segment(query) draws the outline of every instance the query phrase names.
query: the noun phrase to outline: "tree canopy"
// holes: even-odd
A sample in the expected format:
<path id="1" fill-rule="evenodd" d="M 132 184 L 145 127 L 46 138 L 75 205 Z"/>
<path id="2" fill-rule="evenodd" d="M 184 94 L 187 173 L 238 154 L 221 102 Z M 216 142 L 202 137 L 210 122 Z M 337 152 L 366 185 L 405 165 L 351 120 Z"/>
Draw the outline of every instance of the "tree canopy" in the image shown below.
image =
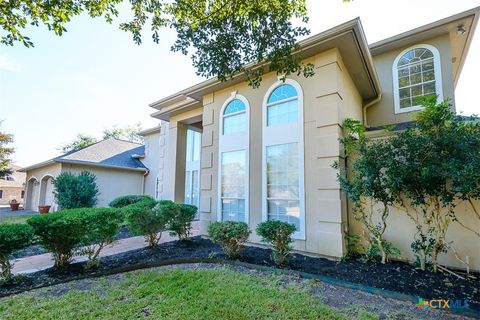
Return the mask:
<path id="1" fill-rule="evenodd" d="M 172 1 L 158 0 L 129 0 L 133 16 L 131 21 L 121 22 L 119 28 L 132 34 L 133 41 L 139 45 L 142 41 L 142 30 L 148 27 L 151 31 L 153 41 L 157 43 L 161 40 L 160 31 L 164 28 L 175 29 L 177 37 L 170 50 L 191 56 L 192 62 L 199 75 L 207 77 L 216 76 L 223 81 L 240 72 L 245 72 L 251 85 L 258 86 L 264 70 L 260 68 L 246 67 L 248 63 L 261 63 L 266 60 L 270 61 L 268 69 L 282 75 L 293 73 L 309 76 L 313 74 L 313 64 L 301 64 L 300 57 L 292 57 L 291 53 L 296 49 L 296 41 L 299 36 L 309 35 L 309 30 L 303 25 L 308 21 L 305 0 L 176 0 Z M 72 17 L 85 13 L 93 17 L 103 17 L 109 24 L 118 16 L 121 0 L 64 0 L 60 1 L 42 0 L 34 1 L 28 0 L 18 1 L 0 1 L 0 42 L 7 45 L 13 45 L 19 41 L 27 47 L 34 46 L 33 40 L 27 36 L 26 29 L 29 25 L 36 26 L 44 25 L 55 34 L 60 36 L 67 31 L 66 27 Z M 298 21 L 299 26 L 294 25 L 293 20 Z"/>
<path id="2" fill-rule="evenodd" d="M 13 136 L 3 131 L 0 131 L 0 179 L 12 173 L 10 169 L 9 168 L 11 161 L 10 156 L 14 153 L 14 149 L 8 145 L 13 142 Z M 0 124 L 1 126 L 1 122 L 0 120 Z"/>

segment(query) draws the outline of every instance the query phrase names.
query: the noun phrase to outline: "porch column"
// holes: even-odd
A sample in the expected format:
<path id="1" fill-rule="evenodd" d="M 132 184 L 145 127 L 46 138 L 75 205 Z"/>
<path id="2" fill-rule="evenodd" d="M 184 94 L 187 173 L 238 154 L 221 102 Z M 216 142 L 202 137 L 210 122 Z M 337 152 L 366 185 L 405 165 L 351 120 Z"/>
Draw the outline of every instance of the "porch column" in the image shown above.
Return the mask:
<path id="1" fill-rule="evenodd" d="M 169 123 L 168 144 L 168 149 L 166 161 L 168 165 L 168 169 L 165 173 L 164 194 L 163 199 L 169 199 L 178 202 L 184 202 L 185 186 L 185 177 L 186 155 L 187 132 L 188 126 L 181 122 L 172 121 Z"/>

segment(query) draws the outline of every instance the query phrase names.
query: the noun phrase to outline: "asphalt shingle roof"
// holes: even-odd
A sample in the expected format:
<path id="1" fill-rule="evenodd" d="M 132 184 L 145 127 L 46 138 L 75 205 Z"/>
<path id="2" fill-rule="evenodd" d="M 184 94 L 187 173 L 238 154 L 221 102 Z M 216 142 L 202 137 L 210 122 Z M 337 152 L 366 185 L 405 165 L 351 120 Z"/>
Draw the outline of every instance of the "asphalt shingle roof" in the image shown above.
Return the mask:
<path id="1" fill-rule="evenodd" d="M 127 141 L 110 138 L 96 143 L 90 146 L 77 151 L 70 152 L 55 158 L 53 160 L 57 162 L 85 162 L 88 166 L 88 163 L 99 165 L 111 166 L 138 169 L 136 168 L 142 168 L 147 169 L 139 159 L 132 158 L 132 155 L 139 155 L 144 154 L 145 150 L 144 145 Z"/>

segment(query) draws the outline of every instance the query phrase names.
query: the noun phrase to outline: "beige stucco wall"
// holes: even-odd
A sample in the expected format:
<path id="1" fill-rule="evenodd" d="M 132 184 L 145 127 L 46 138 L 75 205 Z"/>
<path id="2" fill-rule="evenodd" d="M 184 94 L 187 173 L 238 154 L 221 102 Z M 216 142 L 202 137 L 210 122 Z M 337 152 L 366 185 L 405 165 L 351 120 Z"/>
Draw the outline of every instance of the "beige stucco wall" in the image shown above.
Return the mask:
<path id="1" fill-rule="evenodd" d="M 21 198 L 21 194 L 23 190 L 23 187 L 0 187 L 0 190 L 2 190 L 2 196 L 0 199 L 0 205 L 5 205 L 9 204 L 9 202 L 15 199 L 18 203 L 23 203 L 23 198 Z"/>
<path id="2" fill-rule="evenodd" d="M 411 261 L 416 261 L 410 246 L 416 233 L 415 223 L 403 212 L 391 207 L 391 211 L 387 221 L 387 228 L 385 234 L 385 239 L 401 250 L 401 255 L 400 259 Z M 460 258 L 464 260 L 468 256 L 471 270 L 480 270 L 480 239 L 472 232 L 467 230 L 458 224 L 454 222 L 450 226 L 447 233 L 447 242 L 453 241 L 451 245 L 457 252 Z M 480 233 L 480 219 L 476 217 L 470 205 L 464 203 L 457 208 L 456 214 L 461 222 Z M 450 266 L 461 268 L 466 268 L 463 264 L 455 258 L 453 251 L 448 252 L 439 256 L 439 264 Z M 354 219 L 353 214 L 349 214 L 349 225 L 351 234 L 362 235 L 362 226 L 361 222 Z M 478 211 L 480 209 L 480 201 L 474 203 Z"/>
<path id="3" fill-rule="evenodd" d="M 134 194 L 142 194 L 143 186 L 144 173 L 140 171 L 124 170 L 88 166 L 84 166 L 72 164 L 62 164 L 62 172 L 68 171 L 77 174 L 84 170 L 92 172 L 97 178 L 96 182 L 100 191 L 98 198 L 97 207 L 103 207 L 108 206 L 109 202 L 120 196 Z"/>
<path id="4" fill-rule="evenodd" d="M 26 209 L 38 210 L 38 207 L 40 199 L 40 183 L 42 179 L 48 176 L 56 177 L 61 171 L 61 167 L 62 165 L 58 163 L 55 163 L 50 165 L 28 171 L 26 177 L 26 184 L 25 205 L 24 203 Z M 34 178 L 39 182 L 33 185 L 33 190 L 30 190 L 28 186 L 28 181 Z M 56 209 L 55 208 L 55 203 L 50 203 L 53 207 L 52 210 Z"/>
<path id="5" fill-rule="evenodd" d="M 160 145 L 160 131 L 155 132 L 144 136 L 145 152 L 145 158 L 141 160 L 144 165 L 149 169 L 149 174 L 145 178 L 145 194 L 156 198 L 156 182 L 159 172 Z"/>
<path id="6" fill-rule="evenodd" d="M 430 39 L 421 43 L 412 43 L 402 48 L 384 53 L 373 57 L 373 59 L 382 88 L 383 97 L 381 101 L 367 109 L 367 121 L 370 126 L 375 127 L 390 124 L 410 121 L 412 116 L 413 112 L 395 114 L 394 107 L 393 82 L 392 66 L 396 57 L 404 50 L 411 46 L 418 44 L 428 44 L 433 46 L 438 49 L 440 55 L 443 93 L 443 97 L 451 99 L 452 104 L 454 104 L 454 86 L 452 68 L 452 59 L 449 35 L 447 34 Z"/>
<path id="7" fill-rule="evenodd" d="M 330 167 L 334 161 L 342 161 L 338 139 L 341 133 L 341 124 L 346 116 L 361 119 L 361 99 L 354 86 L 337 50 L 333 49 L 305 60 L 305 62 L 312 62 L 316 65 L 315 76 L 308 78 L 293 76 L 289 77 L 299 83 L 303 90 L 304 110 L 304 122 L 305 188 L 306 240 L 295 240 L 294 249 L 320 254 L 339 257 L 344 253 L 344 238 L 343 234 L 347 218 L 345 202 L 336 178 L 336 171 Z M 234 90 L 245 97 L 250 104 L 249 171 L 249 227 L 254 231 L 257 224 L 262 221 L 262 105 L 267 90 L 279 80 L 273 72 L 263 76 L 261 87 L 254 89 L 243 83 L 215 92 L 204 97 L 201 167 L 201 193 L 200 210 L 201 232 L 205 234 L 208 224 L 217 219 L 218 183 L 218 173 L 219 115 L 221 107 Z M 260 240 L 253 231 L 250 241 L 256 242 Z"/>

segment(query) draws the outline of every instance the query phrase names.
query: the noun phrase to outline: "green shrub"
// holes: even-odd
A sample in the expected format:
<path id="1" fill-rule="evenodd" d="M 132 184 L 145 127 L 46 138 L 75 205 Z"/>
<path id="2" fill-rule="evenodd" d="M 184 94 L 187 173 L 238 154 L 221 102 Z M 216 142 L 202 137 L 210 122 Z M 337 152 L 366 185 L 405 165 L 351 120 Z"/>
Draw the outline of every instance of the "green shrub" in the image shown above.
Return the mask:
<path id="1" fill-rule="evenodd" d="M 40 215 L 30 218 L 27 222 L 33 229 L 34 233 L 39 239 L 40 244 L 48 250 L 52 252 L 54 259 L 56 268 L 65 268 L 71 261 L 76 251 L 84 241 L 86 232 L 86 227 L 85 220 L 83 216 L 83 211 L 79 210 L 66 210 L 44 215 Z"/>
<path id="2" fill-rule="evenodd" d="M 211 238 L 216 242 L 220 243 L 226 255 L 231 259 L 236 258 L 240 255 L 240 251 L 242 246 L 247 240 L 251 232 L 247 224 L 243 222 L 226 221 L 222 222 L 215 222 L 209 225 L 208 229 L 208 233 Z"/>
<path id="3" fill-rule="evenodd" d="M 162 211 L 162 205 L 153 200 L 144 200 L 122 208 L 130 230 L 135 234 L 144 236 L 150 247 L 156 246 L 160 240 L 162 232 L 165 228 L 167 223 L 166 215 Z"/>
<path id="4" fill-rule="evenodd" d="M 96 177 L 93 173 L 86 171 L 82 171 L 78 176 L 68 172 L 64 172 L 52 180 L 52 182 L 55 188 L 54 191 L 55 200 L 61 210 L 66 209 L 78 208 L 93 207 L 97 202 L 97 198 L 99 191 L 96 181 Z"/>
<path id="5" fill-rule="evenodd" d="M 273 258 L 276 263 L 281 266 L 286 265 L 288 256 L 292 249 L 290 244 L 294 241 L 292 239 L 292 235 L 296 230 L 295 225 L 280 221 L 276 220 L 269 220 L 259 224 L 256 229 L 257 234 L 262 237 L 262 241 L 270 243 L 273 247 Z"/>
<path id="6" fill-rule="evenodd" d="M 117 197 L 109 203 L 109 206 L 115 208 L 122 208 L 135 203 L 145 200 L 155 200 L 149 196 L 145 195 L 127 195 L 125 196 Z"/>
<path id="7" fill-rule="evenodd" d="M 115 242 L 115 238 L 124 218 L 121 210 L 112 208 L 89 208 L 87 209 L 77 209 L 82 216 L 83 222 L 84 220 L 86 230 L 84 238 L 82 242 L 84 246 L 81 253 L 88 255 L 88 261 L 86 265 L 87 268 L 98 267 L 100 263 L 99 255 L 102 249 Z"/>
<path id="8" fill-rule="evenodd" d="M 9 261 L 8 258 L 9 255 L 18 250 L 22 249 L 26 247 L 32 243 L 33 236 L 33 232 L 32 228 L 28 225 L 22 224 L 0 224 L 0 268 L 1 266 L 0 278 L 8 280 L 12 277 L 11 271 L 12 265 Z"/>
<path id="9" fill-rule="evenodd" d="M 164 211 L 167 216 L 167 220 L 168 222 L 167 227 L 170 232 L 170 236 L 178 236 L 181 241 L 189 240 L 191 233 L 192 223 L 195 217 L 197 211 L 197 207 L 192 205 L 184 204 L 171 203 L 167 204 L 163 204 L 168 206 Z"/>

